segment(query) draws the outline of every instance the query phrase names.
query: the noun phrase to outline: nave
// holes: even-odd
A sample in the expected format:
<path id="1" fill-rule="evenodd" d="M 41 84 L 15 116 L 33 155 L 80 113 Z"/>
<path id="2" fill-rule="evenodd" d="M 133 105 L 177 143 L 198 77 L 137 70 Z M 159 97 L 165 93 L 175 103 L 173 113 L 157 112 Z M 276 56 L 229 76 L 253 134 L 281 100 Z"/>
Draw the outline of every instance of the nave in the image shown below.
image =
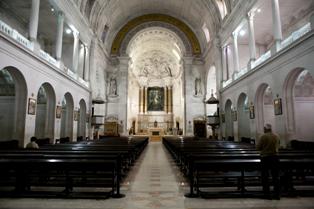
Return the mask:
<path id="1" fill-rule="evenodd" d="M 103 200 L 91 199 L 52 199 L 38 198 L 34 199 L 30 198 L 11 198 L 13 199 L 3 198 L 0 199 L 0 209 L 13 208 L 25 209 L 31 208 L 35 209 L 39 208 L 52 209 L 66 208 L 91 209 L 95 208 L 112 209 L 123 209 L 160 208 L 172 208 L 170 209 L 183 208 L 197 209 L 204 208 L 246 208 L 263 209 L 269 208 L 308 209 L 313 208 L 314 198 L 302 198 L 298 197 L 290 198 L 282 198 L 280 201 L 276 200 L 266 200 L 253 198 L 217 199 L 185 198 L 184 195 L 189 190 L 189 186 L 170 155 L 160 142 L 153 142 L 148 145 L 135 164 L 122 184 L 121 191 L 127 197 L 120 199 L 114 199 L 112 198 Z"/>

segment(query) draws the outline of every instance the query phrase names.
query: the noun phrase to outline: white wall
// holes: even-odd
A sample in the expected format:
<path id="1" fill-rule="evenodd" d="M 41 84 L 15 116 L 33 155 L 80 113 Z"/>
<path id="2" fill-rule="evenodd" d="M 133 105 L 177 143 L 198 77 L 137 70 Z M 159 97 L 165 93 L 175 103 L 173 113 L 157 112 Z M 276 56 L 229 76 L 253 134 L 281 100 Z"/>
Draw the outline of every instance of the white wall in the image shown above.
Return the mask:
<path id="1" fill-rule="evenodd" d="M 224 106 L 228 98 L 231 99 L 233 104 L 235 104 L 240 94 L 244 93 L 248 95 L 248 101 L 250 105 L 251 101 L 255 107 L 255 119 L 250 120 L 251 137 L 256 139 L 262 132 L 261 126 L 263 125 L 258 114 L 257 104 L 255 102 L 257 90 L 263 84 L 269 85 L 272 90 L 273 96 L 275 99 L 277 96 L 282 99 L 283 114 L 274 116 L 273 104 L 265 108 L 264 114 L 268 115 L 265 122 L 268 121 L 274 125 L 273 129 L 281 138 L 281 145 L 284 146 L 288 144 L 294 134 L 288 132 L 287 124 L 288 124 L 286 108 L 286 103 L 283 90 L 285 81 L 291 71 L 300 68 L 308 70 L 314 76 L 314 33 L 311 32 L 294 44 L 285 50 L 281 51 L 267 61 L 262 65 L 254 69 L 254 72 L 249 73 L 232 84 L 225 88 L 220 90 L 221 94 L 221 109 L 224 110 Z"/>
<path id="2" fill-rule="evenodd" d="M 37 104 L 36 112 L 35 127 L 35 136 L 38 138 L 44 138 L 45 136 L 45 129 L 46 121 L 47 105 L 45 104 Z"/>
<path id="3" fill-rule="evenodd" d="M 314 124 L 314 98 L 304 98 L 296 97 L 295 100 L 294 106 L 296 111 L 295 112 L 296 136 L 297 134 L 298 140 L 310 141 L 314 141 L 314 130 L 313 132 Z"/>
<path id="4" fill-rule="evenodd" d="M 4 141 L 12 139 L 12 132 L 14 124 L 14 113 L 15 101 L 15 97 L 13 96 L 0 96 L 0 141 Z"/>
<path id="5" fill-rule="evenodd" d="M 22 74 L 26 82 L 27 88 L 27 98 L 32 98 L 37 99 L 37 94 L 39 89 L 42 84 L 46 82 L 50 84 L 53 88 L 55 92 L 56 96 L 56 105 L 60 105 L 65 93 L 68 92 L 73 96 L 74 104 L 74 109 L 78 110 L 79 106 L 79 100 L 84 99 L 88 105 L 90 102 L 90 90 L 79 83 L 69 78 L 66 73 L 56 68 L 52 67 L 44 62 L 38 59 L 27 51 L 21 50 L 18 46 L 2 37 L 0 39 L 0 70 L 8 66 L 12 66 L 18 69 Z M 24 138 L 20 140 L 23 145 L 27 144 L 32 136 L 34 136 L 35 132 L 35 120 L 36 116 L 32 115 L 26 114 L 25 125 L 25 129 Z M 56 118 L 55 123 L 55 139 L 60 137 L 60 119 Z M 74 134 L 73 138 L 76 138 L 76 135 Z M 28 108 L 25 106 L 25 110 Z"/>

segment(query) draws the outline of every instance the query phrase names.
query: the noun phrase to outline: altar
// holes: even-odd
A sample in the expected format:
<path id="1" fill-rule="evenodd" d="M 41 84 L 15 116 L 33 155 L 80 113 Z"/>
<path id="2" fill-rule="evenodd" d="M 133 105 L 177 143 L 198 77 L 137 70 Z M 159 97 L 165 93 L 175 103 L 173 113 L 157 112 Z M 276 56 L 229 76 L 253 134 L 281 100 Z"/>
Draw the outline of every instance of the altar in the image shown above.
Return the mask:
<path id="1" fill-rule="evenodd" d="M 154 127 L 155 128 L 150 128 L 148 129 L 149 135 L 149 140 L 153 142 L 156 141 L 154 142 L 158 141 L 161 141 L 164 134 L 164 130 L 162 128 Z"/>

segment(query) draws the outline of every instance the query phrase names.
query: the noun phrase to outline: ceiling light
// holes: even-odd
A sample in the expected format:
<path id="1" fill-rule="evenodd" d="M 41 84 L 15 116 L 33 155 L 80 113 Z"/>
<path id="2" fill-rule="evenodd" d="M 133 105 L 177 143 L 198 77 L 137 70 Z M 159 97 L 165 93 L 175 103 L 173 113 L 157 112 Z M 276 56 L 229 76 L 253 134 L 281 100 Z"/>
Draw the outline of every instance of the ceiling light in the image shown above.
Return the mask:
<path id="1" fill-rule="evenodd" d="M 54 12 L 54 8 L 51 8 L 51 11 Z"/>
<path id="2" fill-rule="evenodd" d="M 257 9 L 257 12 L 260 13 L 261 11 L 261 9 Z"/>
<path id="3" fill-rule="evenodd" d="M 72 32 L 71 29 L 68 28 L 65 30 L 66 34 L 70 34 Z"/>
<path id="4" fill-rule="evenodd" d="M 244 30 L 240 30 L 239 34 L 241 35 L 239 36 L 244 36 L 245 35 L 245 31 Z"/>

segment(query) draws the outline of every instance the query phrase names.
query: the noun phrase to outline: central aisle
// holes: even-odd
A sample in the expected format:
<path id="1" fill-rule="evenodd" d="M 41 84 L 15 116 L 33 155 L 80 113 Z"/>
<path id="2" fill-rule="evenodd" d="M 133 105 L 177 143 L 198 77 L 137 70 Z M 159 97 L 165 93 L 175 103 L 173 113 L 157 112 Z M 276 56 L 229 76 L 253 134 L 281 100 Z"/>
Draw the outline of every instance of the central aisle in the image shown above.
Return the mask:
<path id="1" fill-rule="evenodd" d="M 182 190 L 186 184 L 181 176 L 181 175 L 167 151 L 164 147 L 161 142 L 151 142 L 136 163 L 129 175 L 129 176 L 124 182 L 122 189 L 128 189 L 125 192 L 127 199 L 129 199 L 126 208 L 164 208 L 184 208 L 184 195 Z"/>

